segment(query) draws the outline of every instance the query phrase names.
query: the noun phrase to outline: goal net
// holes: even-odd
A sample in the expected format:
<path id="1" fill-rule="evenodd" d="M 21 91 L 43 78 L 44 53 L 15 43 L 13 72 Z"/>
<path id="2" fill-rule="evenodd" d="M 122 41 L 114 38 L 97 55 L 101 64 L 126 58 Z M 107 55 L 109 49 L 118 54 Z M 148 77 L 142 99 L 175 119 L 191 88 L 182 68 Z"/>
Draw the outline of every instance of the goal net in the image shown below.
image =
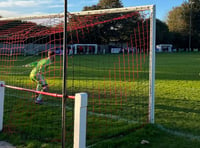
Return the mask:
<path id="1" fill-rule="evenodd" d="M 135 7 L 87 11 L 67 14 L 67 39 L 65 39 L 67 43 L 67 95 L 73 95 L 78 92 L 88 92 L 87 136 L 87 145 L 91 145 L 101 140 L 107 139 L 121 134 L 130 132 L 154 120 L 153 116 L 154 94 L 154 58 L 155 36 L 155 21 L 154 6 L 144 6 L 140 7 Z M 42 75 L 49 87 L 49 92 L 55 94 L 62 94 L 63 52 L 63 38 L 64 18 L 63 14 L 56 14 L 45 16 L 34 16 L 19 18 L 6 18 L 0 19 L 0 81 L 5 81 L 5 85 L 34 90 L 36 90 L 37 83 L 31 80 L 30 73 L 33 67 L 27 65 L 48 57 L 48 51 L 54 51 L 56 55 L 54 60 L 48 68 L 44 69 Z M 34 92 L 21 91 L 20 89 L 12 89 L 6 88 L 5 95 L 4 120 L 4 132 L 8 134 L 22 135 L 23 140 L 30 139 L 36 139 L 42 142 L 61 142 L 61 113 L 62 107 L 60 98 L 42 95 L 44 104 L 40 105 L 33 103 L 36 95 Z M 74 105 L 74 100 L 67 99 L 66 112 L 66 140 L 68 145 L 72 145 L 74 115 L 73 111 Z"/>

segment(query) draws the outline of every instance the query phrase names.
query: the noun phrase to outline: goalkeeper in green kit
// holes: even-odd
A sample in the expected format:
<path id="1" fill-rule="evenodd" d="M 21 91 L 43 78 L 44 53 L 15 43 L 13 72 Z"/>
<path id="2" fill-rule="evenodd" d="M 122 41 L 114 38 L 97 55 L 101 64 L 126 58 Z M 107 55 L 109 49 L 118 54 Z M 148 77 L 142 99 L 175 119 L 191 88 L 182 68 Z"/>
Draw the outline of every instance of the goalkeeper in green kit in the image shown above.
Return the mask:
<path id="1" fill-rule="evenodd" d="M 38 61 L 31 63 L 27 65 L 24 66 L 27 67 L 34 67 L 31 72 L 30 75 L 30 79 L 35 82 L 37 83 L 36 91 L 42 91 L 47 92 L 48 90 L 48 85 L 44 77 L 44 75 L 43 75 L 46 70 L 52 63 L 54 61 L 55 55 L 53 51 L 49 51 L 48 53 L 48 57 L 40 60 L 41 61 Z M 35 101 L 36 104 L 41 104 L 43 103 L 42 98 L 42 94 L 36 94 Z"/>

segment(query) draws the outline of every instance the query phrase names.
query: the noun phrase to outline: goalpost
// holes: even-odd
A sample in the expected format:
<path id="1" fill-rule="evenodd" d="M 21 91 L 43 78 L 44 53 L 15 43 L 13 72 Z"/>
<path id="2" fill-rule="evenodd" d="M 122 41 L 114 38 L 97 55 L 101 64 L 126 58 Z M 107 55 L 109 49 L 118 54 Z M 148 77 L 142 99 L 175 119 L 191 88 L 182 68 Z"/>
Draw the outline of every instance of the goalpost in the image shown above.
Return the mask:
<path id="1" fill-rule="evenodd" d="M 155 5 L 144 6 L 110 9 L 67 13 L 67 18 L 64 19 L 64 14 L 58 14 L 35 16 L 31 16 L 16 18 L 1 18 L 0 21 L 0 81 L 5 81 L 5 84 L 14 88 L 18 87 L 22 90 L 32 90 L 30 91 L 22 91 L 15 89 L 5 88 L 5 95 L 0 94 L 1 98 L 4 97 L 4 106 L 0 108 L 0 116 L 1 114 L 0 125 L 4 121 L 4 132 L 11 134 L 21 134 L 28 139 L 36 139 L 40 141 L 56 144 L 61 143 L 63 136 L 68 146 L 72 146 L 74 142 L 73 137 L 78 136 L 72 132 L 81 130 L 72 126 L 78 114 L 74 109 L 74 100 L 66 99 L 66 106 L 62 104 L 62 100 L 60 98 L 64 95 L 62 90 L 64 57 L 66 57 L 66 66 L 67 72 L 66 83 L 67 96 L 73 96 L 78 92 L 87 92 L 88 96 L 88 113 L 83 115 L 87 118 L 87 130 L 85 134 L 88 136 L 86 145 L 96 144 L 99 139 L 107 139 L 111 137 L 116 136 L 123 132 L 129 132 L 148 123 L 154 123 L 154 107 L 155 59 L 155 32 L 156 28 Z M 45 71 L 43 75 L 49 86 L 49 92 L 51 97 L 42 92 L 43 95 L 44 105 L 39 106 L 33 103 L 36 91 L 36 83 L 30 80 L 29 75 L 32 69 L 24 66 L 47 57 L 48 51 L 58 52 L 55 59 L 49 67 Z M 66 48 L 88 45 L 85 53 L 79 54 L 70 54 L 70 49 L 66 54 L 60 54 L 66 41 Z M 65 129 L 60 127 L 62 112 L 66 118 Z M 94 46 L 94 54 L 87 54 L 89 50 L 89 45 Z M 66 32 L 66 39 L 64 39 L 64 21 L 67 21 Z M 112 54 L 111 50 L 113 48 L 119 49 L 119 53 Z M 3 91 L 4 87 L 0 87 L 0 92 Z M 67 110 L 63 113 L 63 108 Z"/>
<path id="2" fill-rule="evenodd" d="M 3 119 L 4 105 L 4 95 L 5 91 L 3 86 L 2 88 L 0 85 L 0 131 L 2 131 L 3 127 Z M 0 81 L 0 84 L 4 84 L 4 83 Z"/>

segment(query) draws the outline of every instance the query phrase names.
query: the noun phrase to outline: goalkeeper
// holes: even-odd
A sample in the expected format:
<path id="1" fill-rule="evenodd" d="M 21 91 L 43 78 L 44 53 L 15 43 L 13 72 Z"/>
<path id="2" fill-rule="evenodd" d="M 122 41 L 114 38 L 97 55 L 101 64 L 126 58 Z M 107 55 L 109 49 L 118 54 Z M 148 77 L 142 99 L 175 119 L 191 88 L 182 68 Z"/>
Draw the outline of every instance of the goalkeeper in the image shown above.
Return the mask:
<path id="1" fill-rule="evenodd" d="M 48 57 L 40 60 L 41 61 L 38 61 L 31 63 L 25 66 L 28 67 L 34 67 L 31 72 L 30 74 L 30 78 L 33 82 L 37 83 L 36 91 L 42 91 L 47 92 L 48 90 L 48 85 L 45 79 L 43 73 L 44 75 L 44 73 L 52 62 L 54 61 L 55 56 L 53 51 L 49 51 L 48 53 Z M 43 103 L 42 98 L 42 94 L 36 94 L 35 99 L 35 103 L 37 104 L 41 104 Z"/>

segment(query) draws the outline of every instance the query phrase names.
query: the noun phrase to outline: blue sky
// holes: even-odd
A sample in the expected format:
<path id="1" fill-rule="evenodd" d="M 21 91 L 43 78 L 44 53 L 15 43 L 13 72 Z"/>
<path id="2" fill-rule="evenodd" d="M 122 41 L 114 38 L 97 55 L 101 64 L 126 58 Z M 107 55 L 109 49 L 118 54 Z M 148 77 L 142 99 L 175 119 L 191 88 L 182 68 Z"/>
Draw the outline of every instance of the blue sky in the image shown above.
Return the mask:
<path id="1" fill-rule="evenodd" d="M 31 15 L 47 14 L 54 13 L 60 13 L 64 11 L 63 6 L 64 0 L 0 0 L 0 15 L 4 17 L 15 17 Z M 157 13 L 156 11 L 157 17 L 158 18 L 164 21 L 167 17 L 168 12 L 174 7 L 179 6 L 186 0 L 122 0 L 123 5 L 126 7 L 156 4 Z M 68 8 L 69 12 L 76 12 L 81 11 L 84 6 L 90 6 L 98 3 L 99 0 L 68 0 Z"/>

